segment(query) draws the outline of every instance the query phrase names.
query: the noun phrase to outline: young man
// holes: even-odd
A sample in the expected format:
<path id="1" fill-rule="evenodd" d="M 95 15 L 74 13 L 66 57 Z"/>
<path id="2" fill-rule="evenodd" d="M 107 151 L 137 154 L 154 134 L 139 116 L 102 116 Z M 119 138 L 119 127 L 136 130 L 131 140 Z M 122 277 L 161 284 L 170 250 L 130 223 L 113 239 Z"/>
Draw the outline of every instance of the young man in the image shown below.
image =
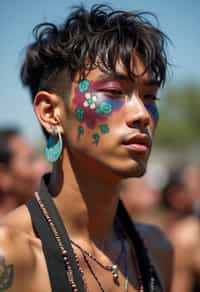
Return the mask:
<path id="1" fill-rule="evenodd" d="M 142 176 L 145 172 L 152 144 L 152 138 L 158 119 L 158 113 L 156 105 L 156 96 L 160 85 L 164 83 L 167 62 L 164 49 L 165 35 L 145 19 L 145 15 L 113 10 L 105 5 L 93 6 L 89 12 L 82 7 L 75 9 L 63 25 L 45 24 L 38 26 L 35 30 L 36 41 L 29 46 L 21 74 L 23 82 L 31 91 L 35 111 L 48 139 L 46 154 L 48 158 L 54 165 L 52 174 L 42 181 L 41 188 L 35 195 L 35 199 L 6 217 L 2 223 L 0 234 L 1 284 L 0 288 L 11 292 L 90 291 L 169 291 L 171 274 L 171 246 L 161 233 L 153 227 L 134 225 L 129 218 L 123 206 L 119 201 L 119 183 L 124 178 Z"/>
<path id="2" fill-rule="evenodd" d="M 0 130 L 0 198 L 0 217 L 24 203 L 33 196 L 35 189 L 38 188 L 40 181 L 42 175 L 46 172 L 48 164 L 44 159 L 36 155 L 35 155 L 33 147 L 29 144 L 23 136 L 21 132 L 15 127 L 2 127 Z"/>

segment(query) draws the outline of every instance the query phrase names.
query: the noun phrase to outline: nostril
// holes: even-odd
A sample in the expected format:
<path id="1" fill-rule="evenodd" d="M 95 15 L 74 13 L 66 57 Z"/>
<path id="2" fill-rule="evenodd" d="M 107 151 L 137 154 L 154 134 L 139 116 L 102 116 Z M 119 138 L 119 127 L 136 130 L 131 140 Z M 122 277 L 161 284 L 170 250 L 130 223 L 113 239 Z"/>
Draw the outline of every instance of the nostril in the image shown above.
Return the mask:
<path id="1" fill-rule="evenodd" d="M 133 113 L 127 117 L 127 118 L 126 122 L 128 127 L 132 128 L 137 126 L 141 126 L 143 128 L 147 127 L 150 123 L 150 118 L 151 120 L 149 112 L 146 109 L 145 111 L 141 111 Z"/>

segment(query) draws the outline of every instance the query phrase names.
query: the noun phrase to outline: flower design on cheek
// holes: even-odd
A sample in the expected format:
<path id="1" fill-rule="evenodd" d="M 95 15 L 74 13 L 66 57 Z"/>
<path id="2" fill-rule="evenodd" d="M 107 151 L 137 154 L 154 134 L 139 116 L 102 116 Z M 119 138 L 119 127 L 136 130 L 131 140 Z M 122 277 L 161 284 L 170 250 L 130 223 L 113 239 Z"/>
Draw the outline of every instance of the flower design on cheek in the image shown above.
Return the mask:
<path id="1" fill-rule="evenodd" d="M 95 109 L 96 107 L 97 98 L 96 95 L 94 95 L 90 93 L 86 93 L 85 96 L 85 100 L 83 104 L 84 107 L 89 107 L 91 109 Z"/>
<path id="2" fill-rule="evenodd" d="M 111 113 L 112 113 L 113 109 L 112 104 L 105 101 L 103 101 L 98 105 L 100 106 L 96 109 L 96 113 L 98 114 L 103 113 L 103 114 L 108 115 Z"/>
<path id="3" fill-rule="evenodd" d="M 93 132 L 91 137 L 94 144 L 98 144 L 102 135 L 102 134 L 106 134 L 110 132 L 109 126 L 106 122 L 109 116 L 111 116 L 114 111 L 118 111 L 123 105 L 125 103 L 121 100 L 115 100 L 107 96 L 106 93 L 100 93 L 96 92 L 95 82 L 91 81 L 85 79 L 80 81 L 77 86 L 75 90 L 75 94 L 73 99 L 73 103 L 75 107 L 74 112 L 75 110 L 75 116 L 77 120 L 80 123 L 77 129 L 77 136 L 80 140 L 80 137 L 85 135 L 85 129 L 83 125 L 90 129 L 95 130 L 98 126 L 98 131 Z M 100 125 L 97 124 L 100 123 Z"/>
<path id="4" fill-rule="evenodd" d="M 80 121 L 84 119 L 84 110 L 81 108 L 77 108 L 75 111 L 76 118 Z"/>
<path id="5" fill-rule="evenodd" d="M 81 80 L 78 85 L 78 88 L 79 92 L 83 93 L 84 92 L 88 90 L 90 85 L 90 84 L 89 80 L 83 79 L 85 80 Z"/>

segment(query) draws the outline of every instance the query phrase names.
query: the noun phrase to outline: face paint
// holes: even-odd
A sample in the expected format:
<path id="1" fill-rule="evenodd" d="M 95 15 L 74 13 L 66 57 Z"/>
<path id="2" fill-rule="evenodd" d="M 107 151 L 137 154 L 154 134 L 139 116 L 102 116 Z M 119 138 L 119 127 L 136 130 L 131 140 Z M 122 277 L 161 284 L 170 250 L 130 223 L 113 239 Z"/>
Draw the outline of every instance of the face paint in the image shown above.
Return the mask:
<path id="1" fill-rule="evenodd" d="M 94 133 L 92 136 L 93 142 L 91 142 L 97 145 L 98 144 L 100 139 L 100 135 L 98 133 Z"/>
<path id="2" fill-rule="evenodd" d="M 124 105 L 124 101 L 119 99 L 115 99 L 111 97 L 108 97 L 109 93 L 103 92 L 96 92 L 97 88 L 100 86 L 98 82 L 94 82 L 87 80 L 81 80 L 76 88 L 75 95 L 73 99 L 73 103 L 75 107 L 75 116 L 78 121 L 82 124 L 86 124 L 87 127 L 94 130 L 99 122 L 106 121 L 113 112 L 118 110 Z M 105 134 L 109 132 L 109 128 L 106 123 L 99 126 L 100 132 L 101 134 Z M 100 134 L 94 133 L 92 137 L 93 142 L 97 145 L 100 139 Z M 79 138 L 84 134 L 84 129 L 80 131 L 83 127 L 79 125 L 78 130 L 78 136 Z M 115 83 L 119 86 L 119 83 Z"/>
<path id="3" fill-rule="evenodd" d="M 102 134 L 105 134 L 109 132 L 109 128 L 107 124 L 103 124 L 99 126 L 100 130 Z"/>
<path id="4" fill-rule="evenodd" d="M 84 119 L 84 110 L 82 108 L 78 107 L 77 109 L 76 107 L 75 114 L 75 115 L 78 121 L 79 120 L 80 121 Z"/>
<path id="5" fill-rule="evenodd" d="M 159 113 L 156 105 L 155 104 L 145 103 L 144 104 L 144 105 L 147 110 L 151 115 L 151 116 L 156 123 L 159 119 Z M 137 99 L 135 97 L 134 101 L 138 108 L 138 110 L 142 110 L 141 106 Z"/>
<path id="6" fill-rule="evenodd" d="M 90 84 L 89 80 L 88 80 L 84 79 L 86 80 L 81 80 L 78 85 L 78 90 L 82 93 L 88 90 L 90 85 Z"/>
<path id="7" fill-rule="evenodd" d="M 78 138 L 79 138 L 84 135 L 84 130 L 83 126 L 79 126 L 78 129 Z"/>
<path id="8" fill-rule="evenodd" d="M 158 122 L 159 118 L 159 113 L 157 108 L 156 105 L 150 104 L 145 104 L 146 109 L 148 110 L 152 117 L 155 122 Z"/>

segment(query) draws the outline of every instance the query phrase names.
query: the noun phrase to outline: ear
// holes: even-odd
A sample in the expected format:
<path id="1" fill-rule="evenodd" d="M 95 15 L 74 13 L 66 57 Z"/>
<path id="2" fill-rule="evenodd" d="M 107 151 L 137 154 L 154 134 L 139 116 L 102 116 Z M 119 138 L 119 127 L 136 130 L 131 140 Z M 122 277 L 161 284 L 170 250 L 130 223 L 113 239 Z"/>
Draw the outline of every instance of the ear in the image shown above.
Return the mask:
<path id="1" fill-rule="evenodd" d="M 63 133 L 63 128 L 61 124 L 62 110 L 61 101 L 59 96 L 58 96 L 54 93 L 50 93 L 46 91 L 42 91 L 38 92 L 34 99 L 34 110 L 38 119 L 41 124 L 46 130 L 49 133 L 51 133 L 51 128 L 52 126 L 56 126 L 57 130 L 61 133 Z"/>

